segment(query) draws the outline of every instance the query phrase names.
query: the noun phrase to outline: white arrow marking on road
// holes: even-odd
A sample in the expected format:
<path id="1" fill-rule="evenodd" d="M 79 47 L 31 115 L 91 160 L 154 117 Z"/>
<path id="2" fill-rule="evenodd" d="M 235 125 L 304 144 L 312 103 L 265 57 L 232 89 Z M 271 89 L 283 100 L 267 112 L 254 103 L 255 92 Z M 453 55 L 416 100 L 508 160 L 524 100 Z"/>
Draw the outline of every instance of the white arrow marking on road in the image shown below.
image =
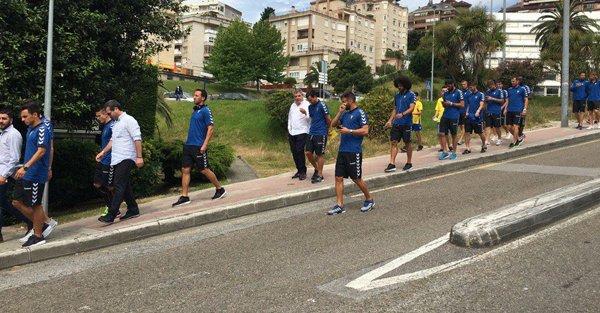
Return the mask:
<path id="1" fill-rule="evenodd" d="M 384 265 L 361 276 L 345 285 L 346 287 L 361 291 L 365 291 L 421 279 L 436 274 L 445 272 L 480 261 L 520 247 L 538 238 L 548 236 L 560 230 L 594 216 L 600 213 L 600 207 L 599 207 L 580 215 L 571 218 L 563 222 L 538 232 L 514 241 L 482 254 L 469 257 L 447 263 L 439 266 L 397 276 L 379 279 L 376 279 L 390 272 L 424 254 L 433 250 L 443 245 L 448 242 L 449 233 L 423 246 L 387 263 Z"/>

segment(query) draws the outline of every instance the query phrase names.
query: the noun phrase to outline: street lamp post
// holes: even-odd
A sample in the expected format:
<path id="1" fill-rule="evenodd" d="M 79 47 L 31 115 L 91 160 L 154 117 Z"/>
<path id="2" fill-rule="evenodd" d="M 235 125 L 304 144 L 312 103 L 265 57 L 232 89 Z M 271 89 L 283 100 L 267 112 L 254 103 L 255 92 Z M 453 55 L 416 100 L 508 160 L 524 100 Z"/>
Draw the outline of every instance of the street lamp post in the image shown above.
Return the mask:
<path id="1" fill-rule="evenodd" d="M 433 96 L 434 88 L 434 60 L 435 34 L 435 23 L 436 25 L 435 16 L 435 9 L 434 11 L 434 22 L 432 26 L 432 44 L 431 59 L 431 63 L 430 92 L 430 101 L 433 102 L 434 94 Z"/>
<path id="2" fill-rule="evenodd" d="M 45 78 L 44 101 L 44 115 L 49 121 L 51 118 L 51 104 L 52 82 L 52 70 L 53 48 L 53 26 L 54 4 L 54 0 L 49 0 L 48 19 L 47 51 L 46 68 Z M 46 184 L 43 195 L 43 208 L 46 213 L 48 212 L 49 184 L 47 181 Z"/>
<path id="3" fill-rule="evenodd" d="M 568 111 L 569 89 L 569 52 L 569 45 L 570 37 L 569 39 L 570 19 L 569 20 L 570 12 L 570 0 L 564 0 L 563 9 L 563 25 L 562 34 L 563 40 L 562 53 L 561 94 L 561 127 L 568 127 Z"/>
<path id="4" fill-rule="evenodd" d="M 503 0 L 503 31 L 506 36 L 506 0 Z M 506 42 L 503 46 L 502 55 L 502 62 L 504 62 L 506 58 Z"/>

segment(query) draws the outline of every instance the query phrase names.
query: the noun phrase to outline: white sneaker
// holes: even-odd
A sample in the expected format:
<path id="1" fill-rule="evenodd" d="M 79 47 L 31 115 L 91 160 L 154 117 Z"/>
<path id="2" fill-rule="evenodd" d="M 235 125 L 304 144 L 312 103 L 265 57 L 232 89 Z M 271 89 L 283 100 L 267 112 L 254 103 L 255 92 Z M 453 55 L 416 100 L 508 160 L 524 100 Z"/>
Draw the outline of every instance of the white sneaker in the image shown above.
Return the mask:
<path id="1" fill-rule="evenodd" d="M 498 146 L 502 144 L 504 142 L 500 139 L 499 139 L 495 141 L 495 145 Z"/>
<path id="2" fill-rule="evenodd" d="M 28 241 L 29 237 L 31 237 L 33 234 L 34 233 L 33 228 L 31 229 L 27 232 L 25 236 L 19 239 L 19 242 L 24 243 Z"/>
<path id="3" fill-rule="evenodd" d="M 45 228 L 47 229 L 44 229 L 42 234 L 44 238 L 47 238 L 52 232 L 56 227 L 58 224 L 58 222 L 53 219 L 51 219 L 45 224 L 49 225 Z"/>

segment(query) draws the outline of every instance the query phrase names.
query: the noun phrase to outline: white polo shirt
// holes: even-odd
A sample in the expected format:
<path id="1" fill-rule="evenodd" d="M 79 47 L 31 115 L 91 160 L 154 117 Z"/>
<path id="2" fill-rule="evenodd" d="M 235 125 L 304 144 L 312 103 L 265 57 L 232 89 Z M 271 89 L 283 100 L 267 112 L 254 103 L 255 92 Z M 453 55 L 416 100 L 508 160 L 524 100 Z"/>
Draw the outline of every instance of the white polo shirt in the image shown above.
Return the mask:
<path id="1" fill-rule="evenodd" d="M 303 100 L 300 104 L 292 103 L 288 115 L 288 133 L 293 136 L 304 134 L 308 134 L 310 125 L 310 118 L 308 115 L 308 109 L 309 103 L 307 100 Z M 300 108 L 303 108 L 307 114 L 300 113 Z"/>
<path id="2" fill-rule="evenodd" d="M 136 158 L 135 141 L 141 141 L 141 131 L 138 122 L 131 116 L 123 112 L 115 122 L 112 131 L 112 147 L 111 166 L 118 164 L 125 160 L 131 160 L 135 161 Z"/>
<path id="3" fill-rule="evenodd" d="M 9 125 L 6 129 L 0 131 L 0 176 L 7 178 L 13 175 L 15 170 L 19 163 L 21 153 L 22 145 L 22 136 L 19 131 L 15 129 L 13 125 Z"/>

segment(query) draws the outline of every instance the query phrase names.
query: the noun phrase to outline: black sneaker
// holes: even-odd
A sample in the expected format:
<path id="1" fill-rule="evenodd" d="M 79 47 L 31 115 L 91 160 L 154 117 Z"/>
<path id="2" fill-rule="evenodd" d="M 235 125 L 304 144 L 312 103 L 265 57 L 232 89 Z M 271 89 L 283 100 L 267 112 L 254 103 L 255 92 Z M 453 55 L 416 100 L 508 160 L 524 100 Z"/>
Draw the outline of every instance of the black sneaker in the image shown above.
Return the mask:
<path id="1" fill-rule="evenodd" d="M 394 172 L 396 171 L 396 166 L 393 164 L 388 164 L 387 168 L 383 171 L 387 173 Z"/>
<path id="2" fill-rule="evenodd" d="M 417 150 L 418 151 L 419 151 L 423 150 L 424 146 L 420 145 L 418 145 Z"/>
<path id="3" fill-rule="evenodd" d="M 29 239 L 21 246 L 24 247 L 31 247 L 41 245 L 46 243 L 46 242 L 43 236 L 42 237 L 38 237 L 35 235 L 33 235 L 29 237 Z"/>
<path id="4" fill-rule="evenodd" d="M 173 203 L 172 206 L 173 207 L 179 206 L 191 203 L 191 201 L 189 197 L 180 196 L 177 202 Z"/>
<path id="5" fill-rule="evenodd" d="M 511 142 L 509 145 L 509 148 L 511 148 L 515 147 L 515 143 Z"/>
<path id="6" fill-rule="evenodd" d="M 438 152 L 444 152 L 444 150 L 443 149 L 439 149 Z"/>
<path id="7" fill-rule="evenodd" d="M 514 147 L 518 146 L 522 145 L 523 141 L 524 140 L 518 140 L 515 144 L 514 146 L 516 146 Z"/>
<path id="8" fill-rule="evenodd" d="M 292 180 L 293 179 L 299 178 L 300 175 L 299 172 L 297 172 L 292 176 Z"/>
<path id="9" fill-rule="evenodd" d="M 487 145 L 486 147 L 485 145 L 481 147 L 481 151 L 479 152 L 484 153 L 487 151 Z"/>
<path id="10" fill-rule="evenodd" d="M 312 183 L 319 183 L 324 181 L 324 177 L 322 176 L 318 176 L 311 180 Z"/>
<path id="11" fill-rule="evenodd" d="M 121 221 L 122 221 L 138 217 L 140 214 L 139 209 L 135 208 L 137 209 L 128 209 L 125 214 L 119 218 L 120 220 Z"/>
<path id="12" fill-rule="evenodd" d="M 315 170 L 311 178 L 311 180 L 312 180 L 319 176 L 317 171 Z"/>
<path id="13" fill-rule="evenodd" d="M 469 154 L 472 152 L 468 149 L 467 149 L 465 150 L 464 150 L 462 154 L 464 155 Z"/>
<path id="14" fill-rule="evenodd" d="M 412 166 L 413 168 L 412 163 L 406 163 L 404 167 L 403 166 L 403 171 L 406 171 L 412 168 Z"/>
<path id="15" fill-rule="evenodd" d="M 224 188 L 223 187 L 221 188 L 216 190 L 216 191 L 212 199 L 213 200 L 219 199 L 225 196 L 226 192 Z"/>
<path id="16" fill-rule="evenodd" d="M 109 213 L 109 214 L 104 215 L 99 217 L 98 220 L 99 221 L 105 224 L 109 225 L 115 222 L 115 218 L 116 217 Z"/>

